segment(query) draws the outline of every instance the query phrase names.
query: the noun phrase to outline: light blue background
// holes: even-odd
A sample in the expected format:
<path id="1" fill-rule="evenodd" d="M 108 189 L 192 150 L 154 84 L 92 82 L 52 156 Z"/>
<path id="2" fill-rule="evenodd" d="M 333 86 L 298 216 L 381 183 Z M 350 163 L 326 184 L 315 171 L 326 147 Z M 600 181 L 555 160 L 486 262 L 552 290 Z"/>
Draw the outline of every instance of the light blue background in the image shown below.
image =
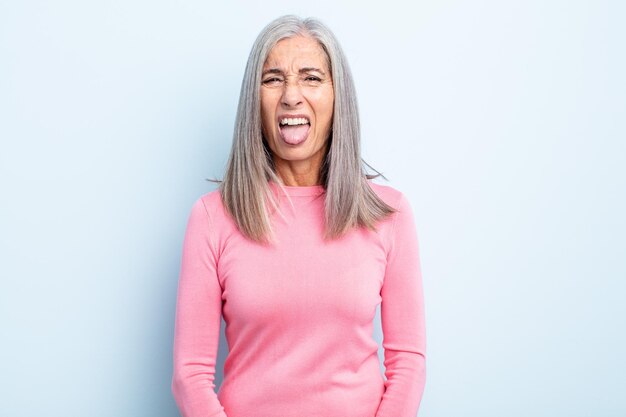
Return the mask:
<path id="1" fill-rule="evenodd" d="M 319 17 L 336 31 L 355 74 L 363 123 L 363 157 L 410 198 L 418 226 L 427 308 L 428 338 L 428 379 L 420 413 L 424 417 L 609 417 L 626 415 L 626 283 L 626 167 L 625 2 L 616 1 L 483 1 L 357 2 L 318 1 L 297 6 L 291 1 L 235 2 L 158 1 L 0 1 L 0 329 L 0 416 L 102 417 L 178 416 L 170 391 L 174 307 L 182 238 L 190 206 L 200 195 L 213 189 L 205 177 L 221 176 L 228 154 L 239 88 L 249 49 L 258 31 L 273 18 L 288 12 Z"/>

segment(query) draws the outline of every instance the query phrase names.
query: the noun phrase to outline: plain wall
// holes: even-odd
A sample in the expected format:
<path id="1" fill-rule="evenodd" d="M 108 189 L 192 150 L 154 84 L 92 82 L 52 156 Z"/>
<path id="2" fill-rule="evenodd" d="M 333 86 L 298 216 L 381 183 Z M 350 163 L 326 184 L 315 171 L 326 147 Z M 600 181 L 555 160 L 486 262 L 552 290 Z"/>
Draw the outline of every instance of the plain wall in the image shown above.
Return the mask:
<path id="1" fill-rule="evenodd" d="M 625 2 L 616 1 L 498 1 L 342 2 L 321 0 L 299 6 L 289 1 L 240 2 L 160 1 L 0 1 L 0 358 L 0 416 L 127 417 L 179 415 L 170 391 L 174 310 L 183 231 L 193 201 L 214 188 L 205 178 L 221 177 L 229 150 L 240 85 L 249 49 L 260 29 L 274 17 L 289 13 L 318 17 L 335 30 L 354 72 L 362 118 L 364 159 L 407 195 L 414 209 L 420 242 L 428 325 L 427 385 L 419 415 L 424 417 L 614 417 L 626 415 L 626 333 L 626 244 L 626 105 Z"/>

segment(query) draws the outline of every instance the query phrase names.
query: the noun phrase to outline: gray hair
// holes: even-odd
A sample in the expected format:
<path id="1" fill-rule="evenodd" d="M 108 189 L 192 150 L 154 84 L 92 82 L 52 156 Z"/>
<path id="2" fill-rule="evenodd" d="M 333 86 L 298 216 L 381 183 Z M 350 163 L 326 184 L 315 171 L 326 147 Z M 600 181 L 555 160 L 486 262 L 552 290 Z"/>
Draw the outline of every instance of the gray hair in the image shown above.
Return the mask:
<path id="1" fill-rule="evenodd" d="M 263 137 L 261 116 L 260 93 L 262 70 L 267 57 L 274 46 L 281 40 L 299 35 L 308 36 L 318 41 L 326 54 L 331 72 L 334 91 L 334 111 L 329 144 L 320 172 L 320 177 L 325 193 L 325 240 L 338 238 L 354 227 L 363 226 L 375 231 L 377 222 L 396 210 L 381 200 L 371 188 L 367 181 L 383 174 L 372 175 L 367 174 L 361 162 L 371 168 L 360 156 L 360 126 L 356 95 L 352 76 L 344 54 L 335 36 L 323 23 L 313 18 L 302 19 L 293 15 L 286 15 L 273 20 L 261 31 L 253 45 L 247 63 L 242 83 L 234 130 L 233 142 L 223 181 L 214 180 L 220 183 L 219 189 L 224 206 L 241 232 L 254 241 L 265 244 L 274 240 L 269 208 L 278 211 L 279 203 L 268 182 L 272 180 L 282 189 L 284 183 L 275 170 L 271 151 Z"/>

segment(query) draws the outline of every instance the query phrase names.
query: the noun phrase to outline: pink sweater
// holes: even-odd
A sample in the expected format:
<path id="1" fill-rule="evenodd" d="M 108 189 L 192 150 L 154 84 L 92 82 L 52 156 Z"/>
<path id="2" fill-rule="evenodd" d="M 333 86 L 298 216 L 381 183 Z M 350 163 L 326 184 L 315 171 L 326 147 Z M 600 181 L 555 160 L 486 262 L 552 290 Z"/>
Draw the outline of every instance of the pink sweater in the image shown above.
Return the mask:
<path id="1" fill-rule="evenodd" d="M 276 214 L 271 217 L 279 243 L 271 247 L 263 247 L 244 238 L 225 211 L 218 191 L 210 192 L 199 199 L 192 208 L 184 241 L 175 322 L 173 394 L 184 417 L 416 417 L 425 384 L 425 330 L 422 285 L 416 228 L 409 203 L 402 193 L 393 188 L 368 181 L 373 190 L 386 202 L 400 211 L 381 222 L 376 232 L 365 229 L 354 230 L 331 244 L 322 241 L 324 192 L 322 186 L 286 187 L 295 207 L 283 197 L 281 206 L 285 219 Z M 214 377 L 222 313 L 226 324 L 225 333 L 229 349 L 224 365 L 224 378 L 219 390 L 215 392 Z M 376 307 L 380 302 L 386 380 L 381 374 L 373 328 Z"/>

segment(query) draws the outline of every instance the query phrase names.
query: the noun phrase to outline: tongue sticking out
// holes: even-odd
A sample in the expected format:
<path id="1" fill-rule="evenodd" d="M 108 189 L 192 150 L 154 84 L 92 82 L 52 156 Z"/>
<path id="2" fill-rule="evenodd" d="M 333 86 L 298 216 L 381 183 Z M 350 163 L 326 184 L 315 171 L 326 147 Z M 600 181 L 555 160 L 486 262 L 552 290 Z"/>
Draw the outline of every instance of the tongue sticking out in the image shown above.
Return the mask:
<path id="1" fill-rule="evenodd" d="M 307 138 L 309 131 L 310 125 L 305 124 L 303 125 L 291 125 L 293 126 L 286 125 L 280 127 L 280 131 L 281 135 L 285 142 L 295 145 L 303 142 Z"/>

